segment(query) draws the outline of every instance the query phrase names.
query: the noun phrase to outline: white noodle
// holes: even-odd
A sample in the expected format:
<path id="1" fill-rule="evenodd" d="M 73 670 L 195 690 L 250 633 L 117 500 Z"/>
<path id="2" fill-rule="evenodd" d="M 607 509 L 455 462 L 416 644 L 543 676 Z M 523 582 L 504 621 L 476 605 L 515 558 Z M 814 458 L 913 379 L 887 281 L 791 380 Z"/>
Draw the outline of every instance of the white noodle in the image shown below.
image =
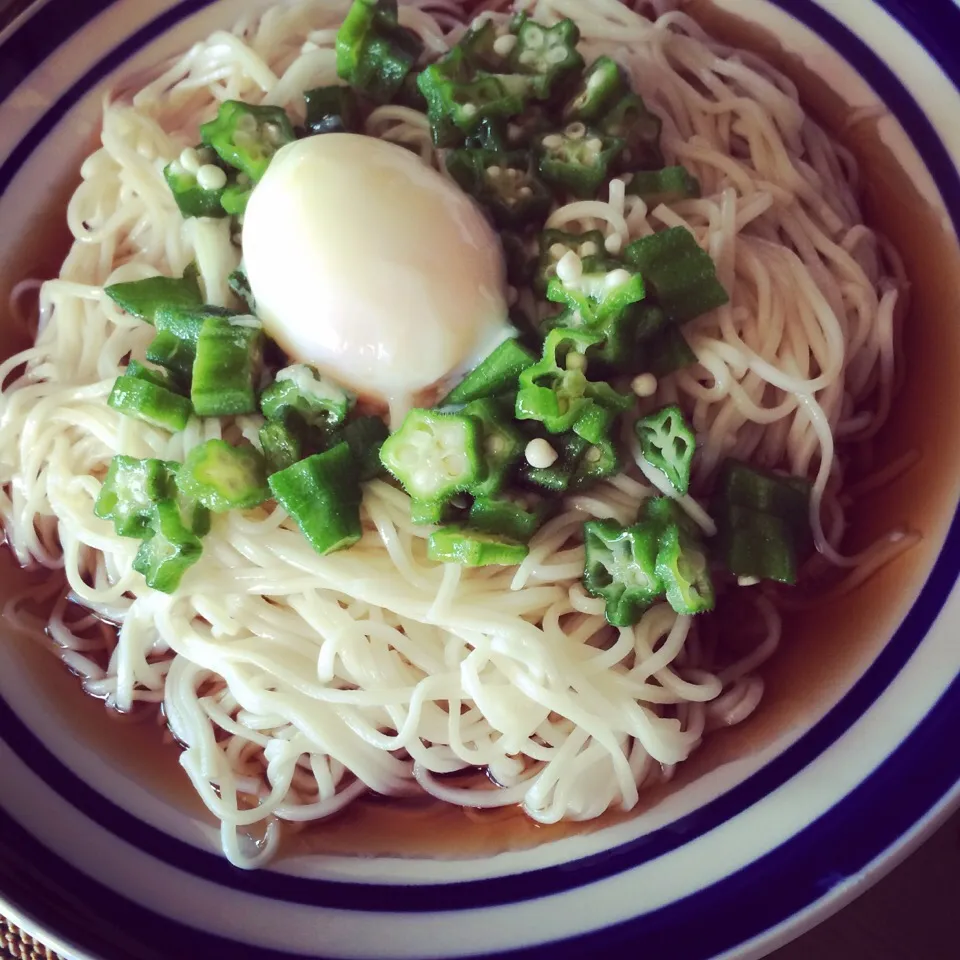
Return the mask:
<path id="1" fill-rule="evenodd" d="M 45 643 L 84 678 L 85 686 L 122 710 L 161 699 L 170 728 L 185 748 L 180 761 L 205 804 L 222 822 L 223 850 L 238 866 L 259 866 L 277 852 L 280 820 L 325 818 L 368 790 L 399 796 L 419 787 L 448 802 L 479 807 L 517 803 L 541 822 L 595 817 L 611 806 L 633 807 L 641 786 L 668 777 L 700 742 L 705 726 L 738 722 L 754 710 L 764 687 L 753 671 L 779 644 L 780 618 L 768 599 L 758 597 L 765 637 L 751 654 L 716 673 L 709 668 L 692 622 L 658 603 L 632 629 L 609 630 L 601 601 L 586 596 L 579 581 L 584 555 L 575 535 L 590 516 L 631 521 L 643 500 L 670 485 L 646 464 L 570 501 L 533 537 L 529 556 L 516 570 L 440 567 L 426 560 L 426 528 L 412 525 L 407 496 L 380 480 L 365 486 L 362 542 L 347 551 L 319 558 L 278 508 L 216 516 L 201 559 L 173 597 L 154 593 L 130 567 L 137 547 L 92 513 L 101 478 L 115 453 L 182 460 L 192 446 L 228 431 L 254 439 L 259 421 L 194 421 L 177 436 L 122 417 L 103 402 L 127 355 L 142 358 L 152 332 L 101 295 L 104 284 L 156 275 L 176 275 L 196 259 L 208 302 L 233 304 L 225 278 L 240 260 L 226 221 L 182 220 L 161 173 L 228 97 L 277 104 L 302 117 L 304 88 L 335 81 L 334 41 L 346 4 L 306 2 L 282 6 L 211 37 L 149 75 L 134 76 L 105 102 L 101 148 L 86 160 L 67 215 L 75 240 L 59 275 L 40 289 L 41 325 L 35 346 L 0 367 L 0 520 L 21 563 L 64 568 L 74 598 L 121 627 L 116 638 L 87 621 L 68 622 L 58 605 Z M 607 200 L 578 201 L 552 211 L 548 225 L 568 230 L 602 228 L 614 249 L 666 225 L 684 226 L 715 259 L 732 303 L 686 327 L 698 365 L 659 380 L 656 402 L 679 401 L 690 411 L 700 440 L 700 482 L 731 452 L 816 477 L 812 522 L 818 548 L 832 561 L 875 567 L 890 546 L 849 561 L 838 554 L 843 508 L 835 497 L 826 531 L 818 508 L 831 479 L 839 474 L 834 435 L 872 436 L 887 416 L 894 386 L 895 320 L 903 275 L 884 241 L 860 222 L 853 161 L 804 115 L 792 84 L 762 62 L 716 43 L 668 2 L 647 2 L 651 20 L 612 0 L 538 0 L 532 13 L 548 21 L 569 14 L 579 23 L 585 53 L 613 53 L 663 122 L 667 160 L 686 164 L 701 180 L 703 197 L 650 211 L 614 179 Z M 370 113 L 366 132 L 414 147 L 428 163 L 442 167 L 425 116 L 406 107 L 384 106 Z M 442 52 L 463 33 L 455 4 L 434 17 L 418 4 L 401 10 L 401 21 L 421 35 L 430 54 Z M 447 787 L 437 775 L 483 765 L 501 786 Z M 2 615 L 30 633 L 42 627 L 15 600 Z M 716 526 L 695 499 L 679 502 L 709 536 Z M 34 281 L 16 287 L 14 316 L 27 323 L 21 302 Z M 245 832 L 263 821 L 258 841 Z"/>

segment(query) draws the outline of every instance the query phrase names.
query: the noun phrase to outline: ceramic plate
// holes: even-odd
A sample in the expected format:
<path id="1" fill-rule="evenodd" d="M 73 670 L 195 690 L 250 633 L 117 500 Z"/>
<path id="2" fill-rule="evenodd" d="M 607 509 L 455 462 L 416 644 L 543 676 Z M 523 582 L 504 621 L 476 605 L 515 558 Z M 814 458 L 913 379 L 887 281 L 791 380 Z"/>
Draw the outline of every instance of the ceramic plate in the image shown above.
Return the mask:
<path id="1" fill-rule="evenodd" d="M 222 859 L 213 826 L 176 802 L 138 764 L 119 762 L 71 719 L 70 676 L 48 681 L 28 644 L 3 635 L 0 642 L 0 911 L 69 957 L 141 960 L 189 955 L 264 960 L 287 958 L 528 957 L 613 956 L 628 948 L 676 960 L 759 957 L 844 905 L 936 828 L 960 795 L 960 644 L 956 643 L 960 524 L 955 518 L 960 471 L 946 439 L 909 483 L 910 502 L 933 505 L 922 525 L 925 546 L 880 579 L 891 600 L 860 592 L 848 597 L 844 637 L 861 652 L 828 672 L 796 655 L 794 672 L 807 672 L 806 702 L 786 720 L 769 715 L 752 746 L 717 762 L 654 807 L 601 829 L 497 856 L 425 859 L 328 857 L 287 861 L 269 870 L 241 872 Z M 41 233 L 41 219 L 62 208 L 82 156 L 95 138 L 100 95 L 119 76 L 152 65 L 258 6 L 255 1 L 45 0 L 0 36 L 0 252 L 2 300 Z M 956 252 L 954 225 L 960 222 L 960 60 L 951 48 L 960 31 L 960 10 L 948 0 L 725 0 L 718 4 L 780 42 L 797 70 L 817 79 L 861 116 L 883 117 L 871 127 L 874 137 L 907 173 L 923 216 L 899 234 L 921 273 L 929 242 L 947 262 Z M 915 391 L 931 390 L 930 417 L 949 407 L 946 367 L 930 364 L 928 349 L 907 373 Z M 942 323 L 941 353 L 960 371 L 960 335 L 948 333 L 959 273 L 938 271 L 948 289 L 926 321 Z M 874 206 L 895 206 L 904 195 L 880 183 Z M 957 429 L 946 412 L 941 417 L 945 437 Z M 920 305 L 930 288 L 915 277 Z"/>

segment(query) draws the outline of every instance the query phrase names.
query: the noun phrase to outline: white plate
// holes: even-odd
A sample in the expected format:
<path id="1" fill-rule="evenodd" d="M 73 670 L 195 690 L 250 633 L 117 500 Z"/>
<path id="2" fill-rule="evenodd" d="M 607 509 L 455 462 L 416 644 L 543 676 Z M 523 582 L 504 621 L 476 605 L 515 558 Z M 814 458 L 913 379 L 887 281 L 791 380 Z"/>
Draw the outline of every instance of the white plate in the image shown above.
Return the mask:
<path id="1" fill-rule="evenodd" d="M 960 523 L 953 521 L 936 564 L 905 602 L 892 639 L 860 674 L 819 704 L 814 714 L 753 755 L 715 769 L 646 814 L 593 833 L 482 860 L 414 860 L 323 858 L 245 874 L 221 859 L 212 829 L 152 793 L 150 786 L 73 735 L 48 687 L 23 667 L 23 649 L 12 642 L 0 646 L 0 910 L 68 956 L 134 960 L 185 955 L 244 958 L 490 956 L 551 957 L 610 955 L 628 945 L 676 960 L 761 956 L 843 905 L 939 824 L 959 795 L 960 752 L 948 747 L 960 734 L 960 648 L 952 626 L 960 604 L 953 587 L 960 567 Z M 0 37 L 0 263 L 12 262 L 50 185 L 74 179 L 77 159 L 96 128 L 99 89 L 123 72 L 150 64 L 252 10 L 250 1 L 46 0 Z M 895 0 L 726 0 L 721 4 L 765 25 L 856 106 L 885 102 L 900 123 L 890 121 L 886 138 L 947 225 L 960 222 L 960 95 L 955 84 L 960 66 L 946 46 L 960 33 L 960 11 L 946 0 L 924 3 L 922 14 Z"/>

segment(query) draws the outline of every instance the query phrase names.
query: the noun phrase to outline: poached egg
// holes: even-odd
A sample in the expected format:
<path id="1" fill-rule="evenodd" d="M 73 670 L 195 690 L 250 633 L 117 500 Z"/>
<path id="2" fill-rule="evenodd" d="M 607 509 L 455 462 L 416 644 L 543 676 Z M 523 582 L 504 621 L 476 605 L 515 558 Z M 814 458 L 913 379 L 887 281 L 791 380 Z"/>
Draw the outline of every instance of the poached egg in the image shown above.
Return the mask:
<path id="1" fill-rule="evenodd" d="M 497 236 L 471 198 L 405 148 L 373 137 L 338 133 L 312 136 L 282 147 L 253 191 L 244 216 L 242 239 L 244 266 L 266 332 L 297 362 L 310 364 L 343 386 L 400 414 L 418 394 L 479 362 L 508 333 L 503 258 Z"/>

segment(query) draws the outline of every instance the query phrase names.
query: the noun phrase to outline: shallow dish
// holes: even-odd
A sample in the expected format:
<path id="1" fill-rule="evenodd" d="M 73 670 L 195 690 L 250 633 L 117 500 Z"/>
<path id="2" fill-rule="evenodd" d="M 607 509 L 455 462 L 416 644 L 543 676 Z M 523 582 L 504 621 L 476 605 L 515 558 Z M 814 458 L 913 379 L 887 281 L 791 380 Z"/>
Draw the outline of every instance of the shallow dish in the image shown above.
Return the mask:
<path id="1" fill-rule="evenodd" d="M 431 857 L 294 857 L 261 872 L 239 872 L 220 857 L 214 828 L 178 789 L 175 757 L 141 753 L 137 732 L 106 719 L 97 703 L 81 702 L 72 678 L 45 665 L 45 654 L 22 639 L 4 637 L 0 650 L 0 911 L 68 956 L 143 959 L 177 956 L 286 957 L 594 956 L 641 944 L 676 958 L 759 957 L 844 905 L 936 828 L 959 798 L 960 756 L 943 749 L 960 733 L 960 653 L 951 619 L 958 615 L 960 444 L 949 415 L 960 406 L 960 258 L 955 235 L 960 219 L 959 65 L 945 48 L 960 29 L 960 11 L 946 0 L 925 3 L 919 13 L 903 2 L 860 0 L 695 0 L 691 6 L 721 37 L 766 54 L 796 81 L 809 108 L 855 152 L 863 165 L 866 215 L 900 245 L 915 294 L 904 343 L 907 377 L 880 451 L 892 461 L 910 448 L 921 451 L 920 463 L 859 505 L 850 536 L 865 539 L 886 516 L 923 534 L 923 542 L 851 593 L 798 617 L 780 654 L 764 673 L 769 696 L 750 723 L 716 738 L 662 796 L 654 796 L 635 814 L 535 845 L 488 822 L 475 849 L 439 830 Z M 231 0 L 76 2 L 46 0 L 0 36 L 0 191 L 0 304 L 23 276 L 49 276 L 62 256 L 63 209 L 95 135 L 101 91 L 127 74 L 149 67 L 261 4 Z M 4 356 L 18 347 L 18 332 L 6 323 L 0 333 Z M 13 589 L 12 561 L 4 554 L 3 595 Z M 435 834 L 434 824 L 418 822 L 409 831 Z"/>

